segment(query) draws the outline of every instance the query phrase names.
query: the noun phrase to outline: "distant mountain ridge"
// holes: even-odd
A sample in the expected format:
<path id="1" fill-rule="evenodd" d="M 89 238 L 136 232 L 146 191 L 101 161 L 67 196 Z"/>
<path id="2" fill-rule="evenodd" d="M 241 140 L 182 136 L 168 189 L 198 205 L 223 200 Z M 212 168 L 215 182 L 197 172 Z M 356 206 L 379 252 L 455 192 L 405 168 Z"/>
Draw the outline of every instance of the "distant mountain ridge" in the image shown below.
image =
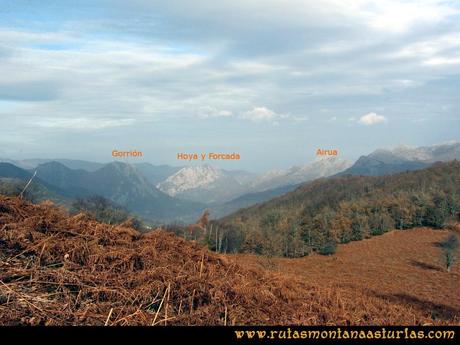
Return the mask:
<path id="1" fill-rule="evenodd" d="M 37 167 L 37 176 L 43 180 L 60 187 L 69 189 L 82 191 L 87 190 L 89 194 L 94 194 L 103 196 L 141 215 L 150 219 L 164 220 L 181 219 L 195 219 L 204 208 L 204 205 L 175 199 L 154 187 L 136 168 L 128 164 L 120 162 L 115 162 L 106 164 L 96 171 L 90 172 L 82 170 L 72 170 L 57 162 L 44 163 Z"/>
<path id="2" fill-rule="evenodd" d="M 216 168 L 208 165 L 201 165 L 203 166 L 189 167 L 184 167 L 164 181 L 159 183 L 156 187 L 173 196 L 190 189 L 199 188 L 214 182 L 224 175 L 222 170 Z"/>
<path id="3" fill-rule="evenodd" d="M 245 207 L 250 207 L 260 203 L 262 203 L 274 198 L 282 195 L 295 189 L 300 185 L 285 185 L 277 188 L 265 190 L 260 192 L 255 192 L 244 194 L 238 197 L 224 203 L 210 205 L 209 208 L 211 212 L 212 218 L 216 219 L 217 218 L 223 217 Z"/>
<path id="4" fill-rule="evenodd" d="M 157 188 L 172 196 L 176 196 L 187 200 L 191 200 L 209 203 L 224 202 L 247 192 L 247 186 L 248 181 L 252 181 L 255 175 L 244 171 L 228 171 L 207 165 L 196 166 L 184 167 L 168 178 L 164 181 L 157 184 Z"/>
<path id="5" fill-rule="evenodd" d="M 33 174 L 10 163 L 0 162 L 0 190 L 6 192 L 11 192 L 15 191 L 15 195 L 18 195 L 24 188 L 27 182 L 32 178 Z M 34 177 L 27 190 L 28 195 L 32 193 L 36 201 L 51 200 L 58 203 L 69 205 L 71 201 L 72 193 L 70 193 L 44 181 L 37 177 Z"/>
<path id="6" fill-rule="evenodd" d="M 239 209 L 264 202 L 293 190 L 297 186 L 313 180 L 341 175 L 358 175 L 379 176 L 426 168 L 436 162 L 460 159 L 460 142 L 451 142 L 445 144 L 412 148 L 408 146 L 399 146 L 393 149 L 378 149 L 368 155 L 360 157 L 354 164 L 336 157 L 321 158 L 304 165 L 294 166 L 285 170 L 274 170 L 259 174 L 238 170 L 226 170 L 208 165 L 180 166 L 156 165 L 144 162 L 129 164 L 123 162 L 101 163 L 67 159 L 50 160 L 46 159 L 26 159 L 22 160 L 0 159 L 0 178 L 10 178 L 3 181 L 3 185 L 14 182 L 17 187 L 21 184 L 16 182 L 29 179 L 34 170 L 39 170 L 34 185 L 41 185 L 40 192 L 41 197 L 51 196 L 58 201 L 60 196 L 67 199 L 98 194 L 132 210 L 144 217 L 152 219 L 165 220 L 194 221 L 205 207 L 211 209 L 211 218 L 222 217 Z"/>
<path id="7" fill-rule="evenodd" d="M 5 162 L 13 164 L 18 167 L 28 170 L 36 168 L 38 165 L 51 162 L 58 162 L 71 169 L 80 169 L 88 171 L 94 171 L 102 167 L 105 164 L 103 163 L 94 162 L 82 160 L 62 159 L 26 159 L 20 160 L 4 159 L 0 158 L 0 162 Z"/>
<path id="8" fill-rule="evenodd" d="M 379 149 L 366 156 L 362 156 L 349 168 L 338 174 L 340 175 L 359 175 L 378 176 L 406 171 L 416 170 L 425 168 L 438 161 L 443 162 L 456 159 L 460 159 L 460 142 L 454 142 L 452 143 L 414 148 L 406 146 L 400 146 L 391 150 L 383 149 Z"/>
<path id="9" fill-rule="evenodd" d="M 309 181 L 317 178 L 330 176 L 339 172 L 351 166 L 351 162 L 339 159 L 335 158 L 324 158 L 302 166 L 295 166 L 289 169 L 285 170 L 270 171 L 259 175 L 243 171 L 228 171 L 216 168 L 208 165 L 185 167 L 180 170 L 157 185 L 159 189 L 170 195 L 189 200 L 204 202 L 211 204 L 222 203 L 228 203 L 227 206 L 231 205 L 230 201 L 245 195 L 267 191 L 274 193 L 275 190 L 283 191 L 287 188 L 281 188 Z M 259 201 L 266 201 L 263 197 Z M 246 205 L 246 202 L 242 202 L 241 205 Z M 266 193 L 266 195 L 275 195 L 270 193 Z M 237 206 L 238 202 L 233 204 Z M 250 196 L 247 200 L 251 200 Z"/>
<path id="10" fill-rule="evenodd" d="M 318 178 L 327 177 L 338 173 L 348 168 L 352 165 L 352 162 L 340 159 L 336 157 L 328 157 L 319 159 L 318 159 L 308 164 L 301 166 L 296 166 L 284 171 L 272 171 L 264 174 L 254 181 L 251 186 L 254 191 L 263 191 L 289 185 L 294 185 L 313 180 Z"/>
<path id="11" fill-rule="evenodd" d="M 150 183 L 156 186 L 159 183 L 165 180 L 172 175 L 178 171 L 183 167 L 178 167 L 166 165 L 155 165 L 148 163 L 136 163 L 132 164 Z"/>
<path id="12" fill-rule="evenodd" d="M 47 195 L 53 200 L 59 200 L 61 196 L 67 198 L 75 198 L 93 195 L 99 195 L 111 200 L 125 207 L 144 218 L 159 221 L 170 221 L 174 220 L 187 222 L 195 220 L 204 209 L 206 205 L 176 199 L 158 190 L 133 166 L 120 162 L 115 162 L 104 165 L 98 170 L 90 172 L 81 169 L 77 170 L 71 169 L 60 163 L 54 161 L 41 164 L 35 167 L 37 174 L 33 181 L 33 186 L 38 186 L 45 199 Z M 20 168 L 10 163 L 0 163 L 0 178 L 7 179 L 10 184 L 17 183 L 11 179 L 26 181 L 32 176 L 31 172 Z"/>
<path id="13" fill-rule="evenodd" d="M 389 151 L 394 155 L 402 158 L 408 160 L 416 161 L 420 161 L 432 163 L 439 161 L 448 161 L 460 158 L 460 142 L 453 142 L 449 143 L 431 146 L 426 146 L 415 148 L 410 147 L 406 145 L 401 145 Z"/>

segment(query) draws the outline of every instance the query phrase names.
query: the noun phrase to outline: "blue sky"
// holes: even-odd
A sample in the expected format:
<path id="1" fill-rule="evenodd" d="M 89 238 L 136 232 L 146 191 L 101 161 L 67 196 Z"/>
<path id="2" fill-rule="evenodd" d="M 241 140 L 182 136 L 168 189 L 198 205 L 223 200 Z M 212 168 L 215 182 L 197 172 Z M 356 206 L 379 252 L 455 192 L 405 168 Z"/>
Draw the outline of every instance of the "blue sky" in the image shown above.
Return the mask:
<path id="1" fill-rule="evenodd" d="M 74 1 L 72 6 L 62 1 L 1 1 L 0 17 L 0 158 L 67 158 L 110 161 L 112 149 L 144 151 L 144 161 L 177 165 L 176 154 L 180 152 L 239 152 L 242 160 L 218 164 L 224 168 L 258 171 L 308 163 L 315 159 L 316 148 L 337 149 L 342 158 L 355 159 L 378 148 L 390 148 L 398 145 L 425 146 L 460 139 L 460 5 L 457 1 L 336 0 L 154 1 Z"/>

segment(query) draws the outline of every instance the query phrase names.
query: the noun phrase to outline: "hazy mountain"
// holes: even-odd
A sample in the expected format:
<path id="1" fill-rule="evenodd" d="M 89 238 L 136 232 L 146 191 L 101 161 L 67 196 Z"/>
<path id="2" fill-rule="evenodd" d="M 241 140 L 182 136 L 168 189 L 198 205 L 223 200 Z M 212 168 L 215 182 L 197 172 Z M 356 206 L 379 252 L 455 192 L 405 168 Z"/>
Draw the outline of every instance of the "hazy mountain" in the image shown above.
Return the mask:
<path id="1" fill-rule="evenodd" d="M 379 149 L 366 156 L 361 156 L 352 167 L 339 174 L 341 175 L 365 175 L 374 176 L 383 175 L 406 171 L 422 169 L 438 161 L 447 161 L 456 159 L 460 159 L 460 143 L 452 143 L 425 147 L 413 148 L 406 146 L 400 146 L 391 150 Z"/>
<path id="2" fill-rule="evenodd" d="M 73 199 L 48 188 L 44 185 L 34 180 L 27 188 L 23 194 L 24 198 L 33 202 L 40 202 L 46 200 L 50 200 L 57 204 L 66 205 L 64 206 L 70 207 Z M 6 178 L 0 177 L 0 194 L 4 195 L 13 196 L 19 196 L 21 192 L 22 192 L 28 181 L 15 178 Z"/>
<path id="3" fill-rule="evenodd" d="M 267 201 L 291 191 L 301 184 L 312 180 L 333 175 L 349 167 L 353 163 L 332 157 L 319 159 L 309 164 L 301 166 L 295 166 L 287 170 L 274 170 L 258 176 L 248 183 L 246 190 L 247 192 L 227 202 L 211 206 L 211 213 L 213 218 L 225 216 L 239 209 Z"/>
<path id="4" fill-rule="evenodd" d="M 417 148 L 413 148 L 406 146 L 400 146 L 391 151 L 395 155 L 399 157 L 414 161 L 420 161 L 432 163 L 440 161 L 448 161 L 456 159 L 460 159 L 460 142 L 453 142 L 439 145 L 421 147 Z"/>
<path id="5" fill-rule="evenodd" d="M 13 195 L 18 196 L 24 188 L 33 175 L 31 172 L 20 168 L 10 163 L 1 162 L 0 165 L 0 194 Z M 36 176 L 28 187 L 25 196 L 34 201 L 40 201 L 48 199 L 58 203 L 70 204 L 70 195 L 57 187 L 47 183 Z"/>
<path id="6" fill-rule="evenodd" d="M 0 177 L 7 178 L 14 178 L 22 180 L 30 179 L 32 175 L 30 172 L 25 170 L 18 167 L 13 164 L 4 162 L 0 162 Z"/>
<path id="7" fill-rule="evenodd" d="M 207 165 L 203 165 L 201 166 L 196 166 L 184 167 L 174 174 L 168 177 L 165 181 L 158 183 L 157 188 L 173 196 L 185 191 L 206 186 L 214 182 L 224 175 L 220 169 Z"/>
<path id="8" fill-rule="evenodd" d="M 94 162 L 81 160 L 61 159 L 30 159 L 18 160 L 4 159 L 0 159 L 0 162 L 5 162 L 10 163 L 20 168 L 28 170 L 36 168 L 39 165 L 51 162 L 58 162 L 71 169 L 80 169 L 88 171 L 94 171 L 102 167 L 105 164 Z"/>
<path id="9" fill-rule="evenodd" d="M 38 178 L 64 191 L 69 195 L 75 197 L 81 197 L 95 194 L 93 190 L 87 185 L 87 177 L 91 173 L 81 169 L 77 170 L 71 169 L 59 162 L 52 161 L 38 165 L 38 166 L 31 170 L 36 170 Z"/>
<path id="10" fill-rule="evenodd" d="M 240 184 L 246 186 L 253 182 L 257 177 L 258 175 L 254 173 L 242 170 L 223 170 L 226 175 L 233 178 L 236 181 Z"/>
<path id="11" fill-rule="evenodd" d="M 283 186 L 294 185 L 312 180 L 323 177 L 327 177 L 338 173 L 350 167 L 352 163 L 348 161 L 342 160 L 335 157 L 325 158 L 316 160 L 309 164 L 301 166 L 296 166 L 284 171 L 277 170 L 269 172 L 260 176 L 252 182 L 251 189 L 257 191 L 262 191 L 272 189 Z"/>
<path id="12" fill-rule="evenodd" d="M 242 208 L 248 207 L 253 205 L 267 201 L 271 199 L 289 192 L 295 189 L 299 185 L 287 185 L 273 189 L 266 190 L 261 192 L 255 192 L 244 194 L 236 198 L 224 203 L 210 206 L 211 217 L 214 219 L 230 214 Z"/>
<path id="13" fill-rule="evenodd" d="M 60 159 L 56 159 L 58 160 L 52 160 L 62 164 L 71 169 L 79 170 L 77 169 L 79 169 L 91 172 L 99 169 L 105 164 L 96 162 L 80 160 Z"/>
<path id="14" fill-rule="evenodd" d="M 159 189 L 172 196 L 176 196 L 182 199 L 192 200 L 201 202 L 212 203 L 224 202 L 229 200 L 244 193 L 248 190 L 247 185 L 252 179 L 254 175 L 250 173 L 242 171 L 227 171 L 208 165 L 202 165 L 200 166 L 191 166 L 182 168 L 162 182 L 156 184 Z"/>
<path id="15" fill-rule="evenodd" d="M 164 181 L 157 184 L 158 188 L 168 194 L 183 199 L 205 202 L 211 204 L 224 204 L 220 210 L 234 210 L 234 207 L 240 207 L 247 206 L 249 201 L 254 199 L 258 202 L 266 200 L 267 195 L 278 196 L 283 190 L 288 190 L 290 186 L 318 178 L 332 175 L 349 167 L 351 163 L 335 158 L 324 158 L 303 166 L 296 166 L 284 171 L 272 171 L 259 175 L 243 171 L 228 171 L 207 165 L 184 167 Z M 258 194 L 256 193 L 271 190 L 267 193 Z M 247 197 L 238 198 L 249 193 Z"/>
<path id="16" fill-rule="evenodd" d="M 155 188 L 137 169 L 128 164 L 120 162 L 109 163 L 94 171 L 88 171 L 81 169 L 71 169 L 59 162 L 53 161 L 40 164 L 29 170 L 22 169 L 10 163 L 0 163 L 0 178 L 2 178 L 2 190 L 15 192 L 29 180 L 35 170 L 37 174 L 28 190 L 38 200 L 50 199 L 59 202 L 65 199 L 68 206 L 71 199 L 93 195 L 100 195 L 117 203 L 145 218 L 161 221 L 170 221 L 174 220 L 187 222 L 195 220 L 205 207 L 203 204 L 176 199 Z"/>
<path id="17" fill-rule="evenodd" d="M 339 175 L 355 175 L 378 176 L 396 173 L 406 171 L 410 171 L 415 170 L 422 169 L 430 165 L 430 163 L 420 162 L 422 161 L 394 160 L 390 162 L 383 160 L 381 156 L 361 156 L 352 167 L 340 173 Z"/>
<path id="18" fill-rule="evenodd" d="M 0 158 L 0 163 L 9 163 L 19 168 L 27 170 L 32 169 L 39 165 L 50 161 L 51 160 L 45 159 L 33 159 L 15 160 L 3 158 Z"/>
<path id="19" fill-rule="evenodd" d="M 165 180 L 170 176 L 174 174 L 183 167 L 175 167 L 167 165 L 155 165 L 148 163 L 137 163 L 132 165 L 144 176 L 148 181 L 154 185 L 156 185 L 161 182 Z"/>
<path id="20" fill-rule="evenodd" d="M 194 203 L 176 199 L 155 188 L 136 168 L 128 164 L 120 162 L 110 163 L 93 172 L 69 169 L 59 162 L 50 162 L 37 166 L 37 177 L 64 190 L 70 191 L 76 195 L 99 195 L 111 200 L 146 218 L 164 221 L 175 220 L 186 220 L 195 219 L 204 208 L 202 204 Z"/>
<path id="21" fill-rule="evenodd" d="M 178 167 L 140 163 L 131 165 L 120 162 L 105 164 L 80 160 L 61 159 L 54 161 L 44 159 L 4 160 L 14 164 L 0 163 L 0 177 L 4 178 L 4 186 L 13 182 L 28 180 L 34 170 L 38 171 L 34 184 L 42 186 L 44 195 L 53 193 L 67 199 L 98 194 L 117 203 L 146 218 L 161 220 L 194 220 L 207 204 L 211 210 L 213 218 L 223 216 L 244 207 L 263 202 L 291 191 L 298 185 L 315 179 L 337 175 L 384 175 L 409 170 L 422 169 L 438 161 L 446 161 L 460 158 L 460 142 L 416 148 L 401 146 L 391 150 L 379 149 L 366 156 L 362 156 L 353 164 L 335 157 L 319 159 L 305 165 L 292 167 L 286 170 L 274 170 L 260 175 L 238 170 L 231 171 L 217 168 L 209 165 Z"/>

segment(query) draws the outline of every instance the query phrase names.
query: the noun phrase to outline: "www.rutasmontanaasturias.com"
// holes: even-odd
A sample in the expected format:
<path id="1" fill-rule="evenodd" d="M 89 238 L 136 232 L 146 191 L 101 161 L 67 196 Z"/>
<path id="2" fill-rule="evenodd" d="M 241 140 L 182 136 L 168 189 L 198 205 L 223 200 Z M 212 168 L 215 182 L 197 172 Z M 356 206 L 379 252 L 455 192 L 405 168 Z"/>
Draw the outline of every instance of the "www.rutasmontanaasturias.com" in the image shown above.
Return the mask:
<path id="1" fill-rule="evenodd" d="M 429 339 L 455 339 L 455 329 L 437 329 L 430 327 L 419 329 L 413 329 L 405 327 L 404 329 L 386 329 L 385 327 L 367 330 L 365 329 L 358 330 L 337 328 L 333 329 L 315 330 L 304 330 L 292 329 L 289 327 L 283 330 L 274 330 L 269 328 L 265 330 L 235 330 L 234 335 L 237 340 L 250 339 L 285 339 L 289 340 L 294 339 L 384 339 L 402 339 L 406 340 Z"/>

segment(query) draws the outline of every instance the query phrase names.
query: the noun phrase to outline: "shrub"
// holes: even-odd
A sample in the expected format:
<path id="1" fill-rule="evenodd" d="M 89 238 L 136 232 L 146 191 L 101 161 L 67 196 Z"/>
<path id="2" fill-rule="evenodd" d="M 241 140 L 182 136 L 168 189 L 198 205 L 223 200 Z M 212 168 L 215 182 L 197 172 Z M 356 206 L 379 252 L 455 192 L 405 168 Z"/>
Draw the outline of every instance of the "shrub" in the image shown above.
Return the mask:
<path id="1" fill-rule="evenodd" d="M 443 258 L 446 268 L 446 269 L 449 273 L 454 262 L 454 255 L 456 251 L 459 246 L 459 240 L 457 235 L 453 234 L 450 234 L 445 240 L 440 243 L 440 245 L 443 249 Z"/>
<path id="2" fill-rule="evenodd" d="M 335 253 L 337 248 L 337 246 L 336 242 L 332 241 L 330 241 L 326 243 L 326 244 L 319 248 L 319 253 L 323 255 L 331 255 Z"/>
<path id="3" fill-rule="evenodd" d="M 72 205 L 71 212 L 74 213 L 78 213 L 82 212 L 87 214 L 96 220 L 109 224 L 120 224 L 130 219 L 130 225 L 138 230 L 139 230 L 143 227 L 141 221 L 133 216 L 123 207 L 101 196 L 92 196 L 90 197 L 77 199 Z"/>

